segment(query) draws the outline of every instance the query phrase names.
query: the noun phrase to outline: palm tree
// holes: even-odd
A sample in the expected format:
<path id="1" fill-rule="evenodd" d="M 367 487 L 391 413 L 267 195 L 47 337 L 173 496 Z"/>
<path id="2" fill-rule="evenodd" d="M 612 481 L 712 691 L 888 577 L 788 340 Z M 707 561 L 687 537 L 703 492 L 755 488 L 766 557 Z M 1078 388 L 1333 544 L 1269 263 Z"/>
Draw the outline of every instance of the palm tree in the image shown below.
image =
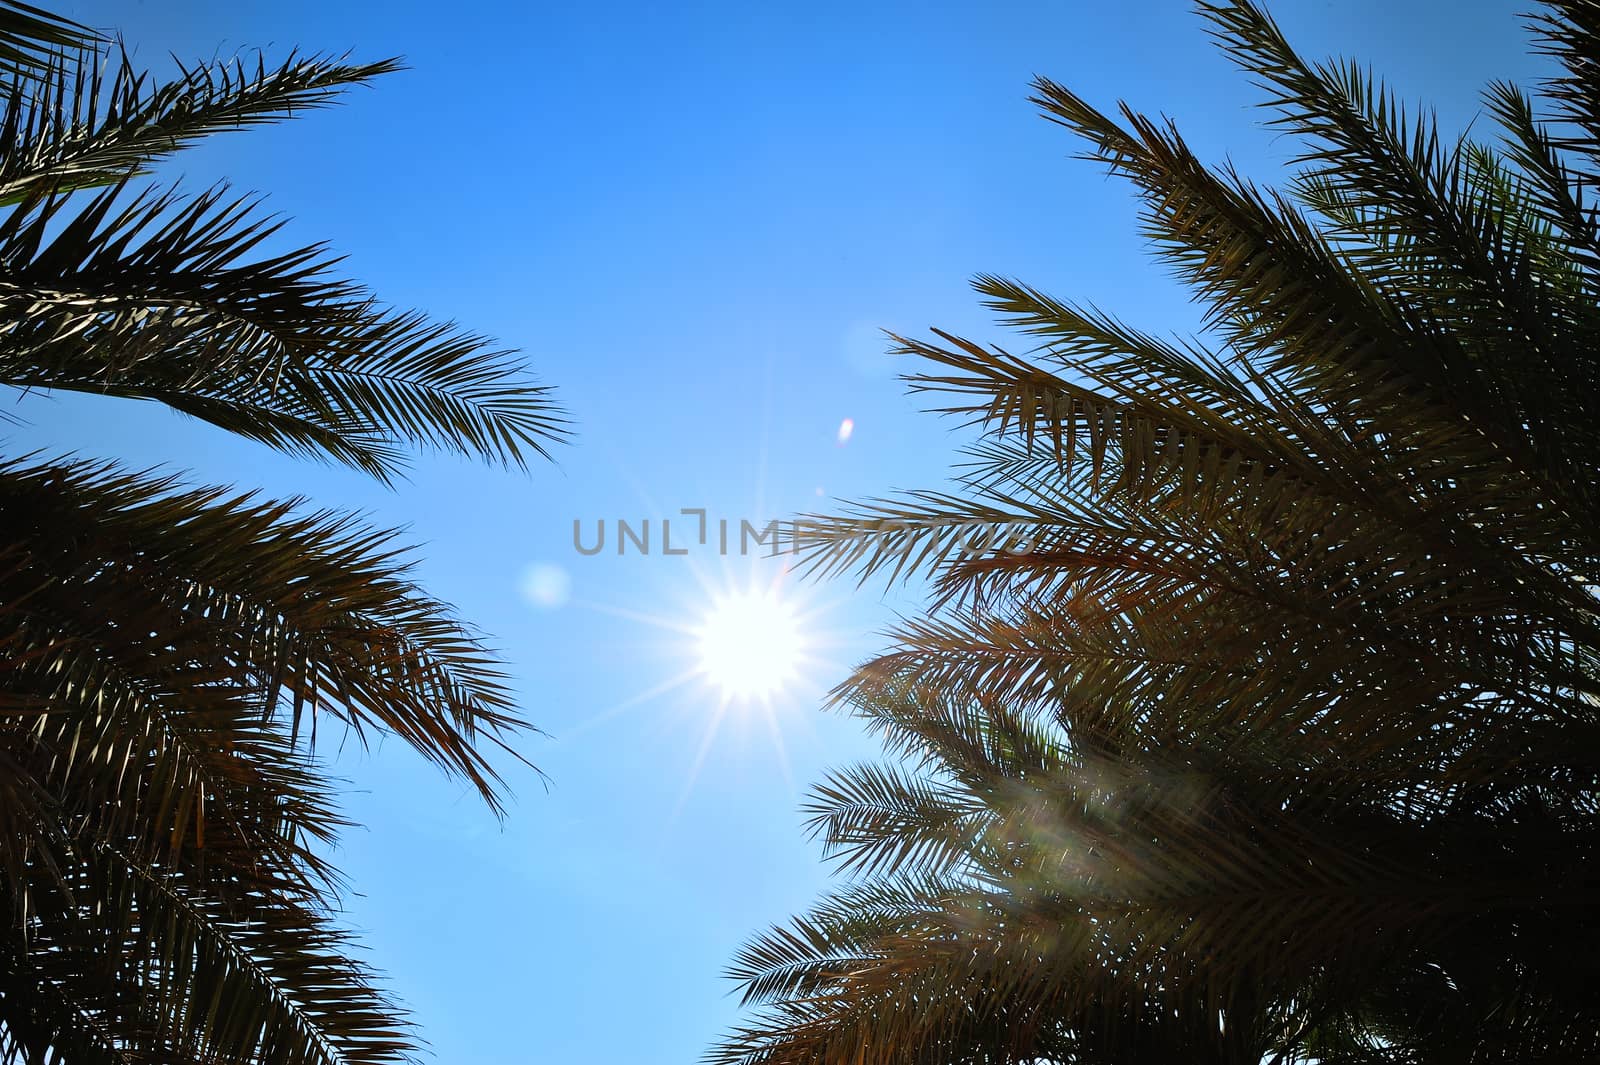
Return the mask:
<path id="1" fill-rule="evenodd" d="M 473 788 L 498 813 L 504 790 L 490 757 L 523 729 L 499 662 L 446 606 L 419 590 L 396 536 L 333 512 L 93 460 L 27 455 L 0 460 L 0 898 L 8 923 L 0 942 L 0 1061 L 33 1065 L 216 1062 L 322 1064 L 404 1061 L 416 1047 L 407 1019 L 356 960 L 337 918 L 341 880 L 324 856 L 342 821 L 315 747 L 319 721 L 359 736 L 394 735 Z M 330 103 L 344 89 L 397 69 L 394 60 L 359 65 L 319 56 L 181 67 L 169 82 L 152 79 L 86 29 L 10 0 L 0 3 L 0 73 L 6 74 L 0 151 L 0 382 L 24 390 L 69 390 L 154 401 L 283 451 L 344 463 L 388 481 L 418 447 L 524 466 L 565 433 L 560 411 L 514 355 L 452 325 L 383 306 L 358 284 L 338 277 L 321 245 L 268 253 L 281 225 L 221 188 L 186 196 L 134 184 L 159 159 L 210 133 L 263 123 Z"/>
<path id="2" fill-rule="evenodd" d="M 1123 107 L 1115 118 L 1045 78 L 1033 101 L 1142 196 L 1144 231 L 1207 311 L 1203 336 L 1168 341 L 1016 281 L 984 276 L 974 283 L 989 305 L 1040 345 L 1026 358 L 945 333 L 895 343 L 931 366 L 907 380 L 984 429 L 954 487 L 811 519 L 800 536 L 818 573 L 929 574 L 936 595 L 927 615 L 898 627 L 892 650 L 857 670 L 835 693 L 885 736 L 893 761 L 839 771 L 813 791 L 810 825 L 851 880 L 806 915 L 754 939 L 731 967 L 755 1013 L 709 1055 L 718 1065 L 1029 1062 L 1401 1063 L 1578 1062 L 1600 1045 L 1600 820 L 1600 478 L 1600 231 L 1589 195 L 1600 181 L 1600 10 L 1591 0 L 1553 1 L 1533 25 L 1561 72 L 1541 88 L 1546 114 L 1516 85 L 1493 84 L 1485 97 L 1501 142 L 1451 141 L 1353 63 L 1307 63 L 1249 0 L 1201 3 L 1219 44 L 1265 88 L 1274 126 L 1305 144 L 1288 183 L 1271 189 L 1197 160 L 1174 127 Z"/>

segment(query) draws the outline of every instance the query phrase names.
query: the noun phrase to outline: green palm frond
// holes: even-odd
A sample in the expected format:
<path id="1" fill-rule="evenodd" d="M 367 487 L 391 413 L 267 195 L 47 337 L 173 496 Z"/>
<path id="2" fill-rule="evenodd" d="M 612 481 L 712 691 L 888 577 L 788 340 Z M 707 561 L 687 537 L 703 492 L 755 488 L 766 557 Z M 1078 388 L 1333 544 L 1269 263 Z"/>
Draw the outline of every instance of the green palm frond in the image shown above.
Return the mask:
<path id="1" fill-rule="evenodd" d="M 79 61 L 54 63 L 45 73 L 15 79 L 5 93 L 0 130 L 0 205 L 15 205 L 34 195 L 113 184 L 147 172 L 155 162 L 214 132 L 245 129 L 329 105 L 345 90 L 401 68 L 397 60 L 352 65 L 336 57 L 291 55 L 270 68 L 264 57 L 180 66 L 172 80 L 158 82 L 120 50 L 111 58 L 91 51 Z"/>
<path id="2" fill-rule="evenodd" d="M 26 1031 L 69 1061 L 116 1063 L 148 1060 L 152 1054 L 176 1062 L 243 1061 L 332 1065 L 409 1061 L 415 1046 L 402 1012 L 375 987 L 370 972 L 348 959 L 349 938 L 316 909 L 309 909 L 258 876 L 237 881 L 223 894 L 214 880 L 191 886 L 185 873 L 143 865 L 107 846 L 81 850 L 70 872 L 79 903 L 39 909 L 26 944 L 10 943 L 0 965 L 7 992 L 0 1000 L 0 1020 L 8 1029 Z"/>
<path id="3" fill-rule="evenodd" d="M 1548 417 L 1545 408 L 1562 397 L 1556 386 L 1576 380 L 1595 382 L 1593 287 L 1580 305 L 1583 319 L 1574 323 L 1571 304 L 1554 302 L 1524 253 L 1527 213 L 1484 211 L 1470 189 L 1471 155 L 1465 143 L 1446 150 L 1431 120 L 1409 118 L 1389 93 L 1352 64 L 1309 66 L 1299 58 L 1270 19 L 1248 3 L 1207 7 L 1226 50 L 1270 87 L 1278 126 L 1305 138 L 1310 146 L 1304 155 L 1312 205 L 1335 214 L 1341 238 L 1357 237 L 1383 254 L 1360 257 L 1369 271 L 1382 266 L 1385 282 L 1475 345 L 1507 348 L 1500 358 L 1450 362 L 1450 378 L 1472 387 L 1481 398 L 1467 410 L 1488 429 L 1498 420 L 1506 427 L 1493 434 L 1502 447 L 1521 437 L 1539 450 L 1539 466 L 1560 468 L 1582 490 L 1592 487 L 1587 470 L 1558 465 L 1573 446 L 1594 445 L 1592 436 L 1573 441 L 1560 436 L 1579 427 L 1571 417 Z"/>
<path id="4" fill-rule="evenodd" d="M 846 874 L 864 869 L 893 875 L 904 869 L 936 869 L 964 860 L 975 840 L 986 806 L 951 794 L 894 766 L 865 765 L 830 774 L 814 790 L 814 798 L 805 808 L 813 835 L 824 840 L 826 856 L 837 860 L 837 868 Z"/>
<path id="5" fill-rule="evenodd" d="M 344 880 L 326 858 L 344 822 L 320 752 L 328 725 L 361 741 L 393 735 L 503 812 L 505 789 L 495 763 L 525 731 L 498 657 L 448 609 L 414 585 L 410 552 L 355 517 L 88 460 L 0 459 L 0 908 L 11 921 L 0 941 L 0 1062 L 28 1065 L 216 1065 L 354 1065 L 412 1060 L 418 1045 L 407 1017 L 353 953 L 337 915 Z M 391 482 L 412 450 L 437 450 L 523 467 L 567 434 L 564 416 L 515 354 L 443 320 L 384 306 L 360 284 L 340 277 L 324 245 L 285 246 L 280 221 L 220 186 L 195 196 L 130 185 L 162 159 L 212 133 L 260 125 L 330 103 L 345 89 L 398 68 L 392 59 L 362 65 L 315 55 L 181 65 L 168 81 L 135 69 L 127 52 L 40 10 L 0 0 L 0 385 L 147 399 L 286 452 L 345 463 Z"/>
<path id="6" fill-rule="evenodd" d="M 1585 194 L 1583 184 L 1564 158 L 1548 125 L 1538 118 L 1532 98 L 1519 87 L 1508 82 L 1496 82 L 1486 91 L 1486 102 L 1502 129 L 1507 155 L 1526 177 L 1528 191 L 1541 219 L 1551 227 L 1553 237 L 1563 242 L 1579 260 L 1581 265 L 1591 270 L 1598 265 L 1596 215 Z"/>
<path id="7" fill-rule="evenodd" d="M 1591 0 L 1550 0 L 1530 21 L 1539 41 L 1538 52 L 1556 60 L 1562 68 L 1560 73 L 1544 82 L 1541 95 L 1552 111 L 1552 118 L 1565 129 L 1554 143 L 1561 151 L 1574 153 L 1584 159 L 1589 169 L 1583 172 L 1583 183 L 1591 187 L 1595 184 L 1594 169 L 1600 158 L 1600 91 L 1594 73 L 1600 66 L 1600 12 Z"/>
<path id="8" fill-rule="evenodd" d="M 156 712 L 166 697 L 181 709 L 203 706 L 224 682 L 249 697 L 259 718 L 285 717 L 296 729 L 329 714 L 360 735 L 393 734 L 448 771 L 461 776 L 498 808 L 498 779 L 480 745 L 500 746 L 509 732 L 524 728 L 493 655 L 441 604 L 425 596 L 409 579 L 410 562 L 391 532 L 366 529 L 350 517 L 330 512 L 299 513 L 299 501 L 268 502 L 216 488 L 178 491 L 172 479 L 125 473 L 107 465 L 80 463 L 0 467 L 0 505 L 22 562 L 7 573 L 6 608 L 14 638 L 5 655 L 13 676 L 5 686 L 16 713 L 73 705 L 110 712 Z M 94 717 L 49 712 L 43 717 L 74 730 L 93 725 Z M 119 754 L 97 743 L 83 745 L 116 768 Z M 224 758 L 231 744 L 211 741 L 194 746 Z M 71 731 L 52 742 L 73 748 Z M 130 631 L 127 616 L 148 623 Z"/>
<path id="9" fill-rule="evenodd" d="M 422 446 L 522 465 L 565 434 L 564 421 L 544 388 L 533 383 L 518 360 L 481 338 L 414 312 L 386 310 L 354 283 L 329 275 L 332 260 L 319 245 L 253 258 L 282 222 L 259 214 L 252 199 L 231 197 L 220 187 L 186 200 L 150 191 L 129 195 L 120 186 L 99 194 L 76 211 L 59 195 L 31 199 L 0 221 L 0 381 L 21 388 L 56 388 L 154 400 L 284 450 L 336 459 L 386 479 L 398 471 L 402 445 Z"/>
<path id="10" fill-rule="evenodd" d="M 122 472 L 104 463 L 10 464 L 0 467 L 0 523 L 9 533 L 0 561 L 0 692 L 0 790 L 11 797 L 3 821 L 6 865 L 0 891 L 25 935 L 9 943 L 0 1024 L 15 1033 L 42 1028 L 43 1043 L 73 1062 L 149 1060 L 336 1063 L 403 1060 L 414 1046 L 401 1015 L 348 956 L 348 939 L 326 916 L 341 883 L 322 855 L 342 824 L 315 756 L 319 718 L 330 717 L 365 741 L 375 734 L 394 735 L 501 807 L 500 780 L 485 751 L 521 727 L 497 664 L 471 633 L 409 581 L 409 561 L 390 533 L 364 528 L 347 517 L 215 489 L 182 490 L 172 479 Z"/>

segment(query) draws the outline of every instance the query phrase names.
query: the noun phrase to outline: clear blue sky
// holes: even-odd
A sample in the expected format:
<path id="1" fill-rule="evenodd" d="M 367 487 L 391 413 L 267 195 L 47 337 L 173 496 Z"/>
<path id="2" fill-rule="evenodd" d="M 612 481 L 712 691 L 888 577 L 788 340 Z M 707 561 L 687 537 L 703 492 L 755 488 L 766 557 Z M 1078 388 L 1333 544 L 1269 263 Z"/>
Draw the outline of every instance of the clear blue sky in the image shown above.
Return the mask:
<path id="1" fill-rule="evenodd" d="M 1288 151 L 1259 128 L 1247 82 L 1213 51 L 1185 3 L 611 3 L 205 3 L 200 0 L 64 3 L 64 14 L 121 31 L 150 65 L 256 47 L 405 55 L 413 68 L 306 120 L 215 140 L 164 171 L 197 189 L 225 176 L 291 217 L 290 238 L 329 240 L 385 299 L 456 319 L 525 349 L 578 421 L 577 443 L 528 477 L 431 459 L 394 493 L 344 472 L 290 461 L 155 409 L 88 399 L 31 398 L 13 408 L 33 425 L 8 432 L 7 449 L 73 449 L 364 511 L 423 545 L 423 582 L 487 631 L 511 662 L 530 717 L 550 733 L 525 745 L 553 783 L 512 771 L 519 799 L 504 825 L 398 747 L 339 756 L 357 829 L 336 856 L 357 887 L 348 915 L 443 1063 L 692 1062 L 736 1013 L 720 970 L 744 937 L 806 905 L 826 874 L 800 829 L 799 792 L 826 767 L 873 754 L 851 721 L 818 712 L 821 692 L 879 644 L 874 634 L 916 596 L 836 585 L 807 590 L 833 646 L 770 715 L 730 713 L 707 743 L 718 698 L 696 683 L 643 697 L 693 664 L 691 641 L 661 623 L 693 624 L 706 604 L 701 583 L 743 579 L 749 566 L 699 551 L 687 558 L 578 556 L 571 522 L 671 517 L 682 506 L 753 521 L 896 488 L 938 485 L 960 434 L 903 396 L 875 329 L 918 332 L 933 324 L 998 340 L 965 285 L 979 271 L 1018 276 L 1057 294 L 1092 300 L 1150 329 L 1181 328 L 1193 313 L 1139 245 L 1127 191 L 1069 155 L 1076 146 L 1024 103 L 1029 76 L 1042 72 L 1107 105 L 1119 97 L 1175 117 L 1198 150 L 1270 181 Z M 1475 115 L 1483 81 L 1536 71 L 1515 13 L 1525 0 L 1283 0 L 1272 9 L 1304 52 L 1358 54 L 1458 127 Z M 541 608 L 523 593 L 530 565 L 561 566 L 572 582 L 567 604 Z M 845 447 L 835 437 L 844 417 L 857 428 Z"/>

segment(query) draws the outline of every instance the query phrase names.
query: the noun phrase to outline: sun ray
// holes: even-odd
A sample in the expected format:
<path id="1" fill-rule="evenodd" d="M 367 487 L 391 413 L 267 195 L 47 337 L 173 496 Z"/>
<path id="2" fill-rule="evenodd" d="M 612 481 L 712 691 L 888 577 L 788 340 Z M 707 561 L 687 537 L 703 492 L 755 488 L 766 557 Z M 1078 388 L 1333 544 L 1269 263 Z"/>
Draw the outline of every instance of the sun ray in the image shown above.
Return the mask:
<path id="1" fill-rule="evenodd" d="M 572 601 L 572 606 L 615 617 L 686 635 L 693 635 L 695 630 L 692 625 L 645 612 L 586 601 Z"/>
<path id="2" fill-rule="evenodd" d="M 729 707 L 729 701 L 723 698 L 709 717 L 702 734 L 701 740 L 669 819 L 669 825 L 675 824 L 692 791 Z"/>
<path id="3" fill-rule="evenodd" d="M 700 675 L 697 668 L 689 668 L 646 690 L 624 699 L 582 721 L 574 728 L 563 734 L 566 739 L 573 739 L 586 733 L 628 710 L 686 685 L 698 679 Z"/>
<path id="4" fill-rule="evenodd" d="M 792 802 L 796 798 L 797 792 L 785 742 L 782 731 L 773 707 L 769 704 L 763 706 L 761 715 L 771 737 L 788 794 Z"/>

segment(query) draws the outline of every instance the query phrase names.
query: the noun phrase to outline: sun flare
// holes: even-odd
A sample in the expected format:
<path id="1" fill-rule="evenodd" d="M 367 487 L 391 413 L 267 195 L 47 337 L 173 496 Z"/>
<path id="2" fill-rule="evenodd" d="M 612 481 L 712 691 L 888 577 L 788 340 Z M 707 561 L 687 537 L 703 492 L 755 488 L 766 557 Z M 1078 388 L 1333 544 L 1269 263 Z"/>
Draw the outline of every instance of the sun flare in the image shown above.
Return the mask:
<path id="1" fill-rule="evenodd" d="M 799 623 L 794 611 L 770 590 L 746 590 L 717 597 L 697 631 L 700 672 L 729 699 L 750 700 L 770 698 L 796 676 L 803 649 Z"/>

